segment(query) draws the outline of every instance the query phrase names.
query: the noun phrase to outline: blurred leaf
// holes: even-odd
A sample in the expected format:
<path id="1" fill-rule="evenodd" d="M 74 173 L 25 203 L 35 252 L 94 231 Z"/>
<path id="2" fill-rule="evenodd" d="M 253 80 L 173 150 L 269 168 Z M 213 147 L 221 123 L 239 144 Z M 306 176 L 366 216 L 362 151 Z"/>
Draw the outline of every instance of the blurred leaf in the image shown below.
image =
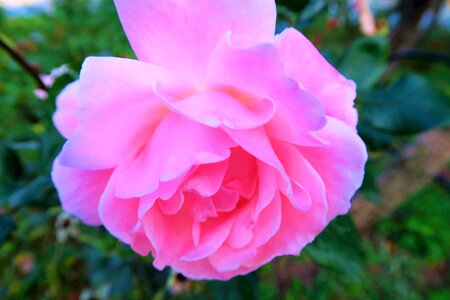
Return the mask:
<path id="1" fill-rule="evenodd" d="M 0 216 L 0 244 L 2 244 L 6 239 L 13 229 L 15 225 L 13 220 L 11 217 L 7 216 Z"/>
<path id="2" fill-rule="evenodd" d="M 16 208 L 24 205 L 39 201 L 45 197 L 43 197 L 52 187 L 52 185 L 49 176 L 41 176 L 32 181 L 27 185 L 19 189 L 12 194 L 9 198 L 9 204 L 12 208 Z"/>
<path id="3" fill-rule="evenodd" d="M 386 70 L 388 59 L 388 39 L 379 35 L 378 37 L 362 38 L 353 43 L 339 63 L 338 68 L 345 76 L 355 81 L 357 84 L 359 90 L 365 90 L 376 84 Z"/>
<path id="4" fill-rule="evenodd" d="M 437 90 L 422 77 L 414 74 L 415 75 L 407 75 L 391 86 L 384 88 L 371 91 L 367 93 L 363 102 L 363 110 L 364 118 L 368 120 L 375 128 L 398 134 L 412 134 L 433 128 L 448 125 L 450 124 L 450 99 Z"/>
<path id="5" fill-rule="evenodd" d="M 277 5 L 282 5 L 287 7 L 292 10 L 297 11 L 301 11 L 312 1 L 308 0 L 278 0 L 277 3 Z M 313 2 L 319 2 L 317 0 Z"/>
<path id="6" fill-rule="evenodd" d="M 16 152 L 3 143 L 0 143 L 0 181 L 8 180 L 9 181 L 17 181 L 23 175 L 23 170 L 21 162 Z"/>
<path id="7" fill-rule="evenodd" d="M 344 275 L 355 281 L 360 280 L 362 270 L 363 258 L 363 253 L 361 239 L 349 215 L 341 216 L 332 221 L 329 225 L 305 250 L 313 259 L 319 265 L 326 268 L 331 269 Z"/>
<path id="8" fill-rule="evenodd" d="M 225 282 L 216 281 L 212 281 L 207 284 L 212 292 L 213 299 L 218 300 L 234 300 L 259 299 L 259 292 L 258 279 L 254 273 L 250 273 L 252 274 L 237 277 Z"/>

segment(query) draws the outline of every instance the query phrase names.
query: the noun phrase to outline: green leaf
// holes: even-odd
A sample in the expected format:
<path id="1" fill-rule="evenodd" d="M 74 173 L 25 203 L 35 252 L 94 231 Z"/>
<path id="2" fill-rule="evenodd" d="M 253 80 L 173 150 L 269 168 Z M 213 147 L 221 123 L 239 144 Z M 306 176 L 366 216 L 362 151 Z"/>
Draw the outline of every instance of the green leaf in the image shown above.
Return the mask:
<path id="1" fill-rule="evenodd" d="M 14 182 L 18 180 L 23 174 L 23 170 L 21 162 L 16 152 L 9 147 L 5 143 L 0 143 L 0 181 L 5 181 Z"/>
<path id="2" fill-rule="evenodd" d="M 258 279 L 254 273 L 245 276 L 241 276 L 237 277 L 225 282 L 216 281 L 212 281 L 208 283 L 208 287 L 213 297 L 212 299 L 219 300 L 234 300 L 259 299 L 259 290 Z"/>
<path id="3" fill-rule="evenodd" d="M 353 43 L 339 63 L 338 66 L 339 71 L 347 77 L 355 81 L 357 84 L 359 90 L 365 90 L 375 85 L 384 73 L 386 69 L 388 61 L 388 40 L 384 37 L 372 37 L 370 38 L 362 38 Z"/>
<path id="4" fill-rule="evenodd" d="M 7 216 L 0 216 L 0 244 L 3 243 L 14 228 L 15 225 L 13 220 L 11 217 Z"/>
<path id="5" fill-rule="evenodd" d="M 304 249 L 313 259 L 317 264 L 323 267 L 337 272 L 346 276 L 355 281 L 359 280 L 362 272 L 363 254 L 361 238 L 355 227 L 351 218 L 347 215 L 341 216 L 332 221 L 326 229 L 316 238 L 314 242 Z"/>
<path id="6" fill-rule="evenodd" d="M 13 208 L 19 207 L 28 204 L 35 202 L 41 201 L 41 199 L 44 199 L 44 195 L 52 188 L 52 185 L 49 176 L 41 176 L 32 181 L 24 187 L 16 191 L 10 196 L 8 201 L 10 206 Z"/>
<path id="7" fill-rule="evenodd" d="M 369 122 L 373 127 L 389 132 L 397 134 L 412 134 L 437 127 L 448 125 L 450 124 L 450 99 L 436 89 L 425 79 L 418 75 L 412 74 L 404 77 L 394 84 L 386 88 L 379 89 L 368 92 L 362 102 L 362 108 L 363 118 Z"/>

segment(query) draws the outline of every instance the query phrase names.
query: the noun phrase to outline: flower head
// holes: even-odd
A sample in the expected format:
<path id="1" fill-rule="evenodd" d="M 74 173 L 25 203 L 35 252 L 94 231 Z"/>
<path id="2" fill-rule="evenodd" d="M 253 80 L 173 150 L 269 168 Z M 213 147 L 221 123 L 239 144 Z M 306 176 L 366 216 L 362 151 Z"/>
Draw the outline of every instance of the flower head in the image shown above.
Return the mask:
<path id="1" fill-rule="evenodd" d="M 156 268 L 170 267 L 193 279 L 225 279 L 252 271 L 279 255 L 296 255 L 338 215 L 346 213 L 350 206 L 350 199 L 362 181 L 366 150 L 356 131 L 357 114 L 353 106 L 356 85 L 339 74 L 301 33 L 291 28 L 275 36 L 276 10 L 274 0 L 116 0 L 115 4 L 129 41 L 139 60 L 92 56 L 84 61 L 79 80 L 68 86 L 59 96 L 54 120 L 58 129 L 68 140 L 54 164 L 52 175 L 64 209 L 91 225 L 104 225 L 112 234 L 142 255 L 152 254 Z"/>

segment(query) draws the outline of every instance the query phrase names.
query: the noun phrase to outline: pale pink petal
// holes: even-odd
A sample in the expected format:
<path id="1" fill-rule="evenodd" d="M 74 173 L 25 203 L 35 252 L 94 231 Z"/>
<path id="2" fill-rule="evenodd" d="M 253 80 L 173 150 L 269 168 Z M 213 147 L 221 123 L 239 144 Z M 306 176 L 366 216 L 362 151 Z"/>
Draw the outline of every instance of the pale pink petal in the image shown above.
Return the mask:
<path id="1" fill-rule="evenodd" d="M 79 83 L 78 80 L 67 85 L 63 90 L 58 96 L 56 100 L 56 111 L 53 116 L 53 121 L 60 134 L 66 138 L 70 137 L 74 131 L 77 125 L 77 104 Z"/>
<path id="2" fill-rule="evenodd" d="M 269 100 L 265 99 L 257 100 L 252 103 L 247 102 L 246 104 L 242 103 L 237 99 L 222 91 L 209 90 L 197 93 L 185 99 L 179 100 L 157 89 L 157 93 L 168 108 L 177 113 L 196 122 L 215 128 L 223 126 L 235 129 L 250 129 L 262 126 L 268 122 L 273 116 L 275 112 L 274 104 Z"/>
<path id="3" fill-rule="evenodd" d="M 100 225 L 101 221 L 99 217 L 98 208 L 100 199 L 105 190 L 108 181 L 112 173 L 112 170 L 102 170 L 94 171 L 75 169 L 66 167 L 60 164 L 58 157 L 53 163 L 52 178 L 53 182 L 57 190 L 63 209 L 79 218 L 85 223 L 89 225 Z"/>
<path id="4" fill-rule="evenodd" d="M 295 29 L 289 27 L 276 37 L 275 45 L 282 56 L 286 70 L 291 77 L 298 81 L 301 85 L 314 94 L 315 97 L 321 101 L 325 108 L 326 114 L 342 121 L 355 129 L 357 121 L 357 113 L 353 106 L 354 100 L 356 96 L 356 86 L 354 82 L 345 78 L 331 65 L 325 59 L 308 39 Z"/>
<path id="5" fill-rule="evenodd" d="M 115 167 L 128 153 L 143 146 L 150 137 L 154 127 L 166 113 L 167 109 L 156 98 L 152 91 L 152 86 L 156 80 L 164 82 L 167 89 L 172 85 L 174 92 L 183 93 L 190 88 L 188 84 L 180 78 L 161 68 L 141 62 L 127 59 L 111 58 L 89 58 L 84 62 L 79 81 L 77 128 L 71 137 L 65 145 L 61 154 L 61 163 L 68 166 L 78 167 L 88 169 L 99 169 Z"/>
<path id="6" fill-rule="evenodd" d="M 239 45 L 250 45 L 272 40 L 274 35 L 276 14 L 275 4 L 274 0 L 247 0 L 243 1 L 235 0 L 187 0 L 183 1 L 169 0 L 114 0 L 123 26 L 130 42 L 136 54 L 140 60 L 157 64 L 184 73 L 195 82 L 201 82 L 212 51 L 225 32 L 229 30 L 235 33 L 235 43 Z"/>
<path id="7" fill-rule="evenodd" d="M 336 119 L 329 117 L 327 127 L 316 133 L 322 138 L 329 141 L 330 145 L 326 147 L 298 147 L 301 153 L 317 172 L 320 176 L 325 184 L 329 210 L 327 216 L 328 221 L 338 215 L 347 213 L 350 207 L 350 201 L 357 189 L 361 186 L 364 174 L 364 166 L 367 159 L 367 153 L 366 148 L 363 142 L 352 127 Z"/>
<path id="8" fill-rule="evenodd" d="M 219 162 L 228 158 L 230 154 L 230 150 L 228 150 L 236 144 L 220 129 L 215 129 L 184 119 L 173 113 L 169 113 L 159 124 L 145 149 L 137 159 L 126 168 L 121 177 L 116 188 L 117 195 L 125 198 L 134 196 L 139 197 L 149 194 L 156 190 L 160 181 L 170 181 L 187 173 L 191 167 L 195 165 Z"/>
<path id="9" fill-rule="evenodd" d="M 324 111 L 322 106 L 311 93 L 301 88 L 298 83 L 285 75 L 284 66 L 279 54 L 272 44 L 263 44 L 245 49 L 233 48 L 225 37 L 217 47 L 214 53 L 208 69 L 208 85 L 218 89 L 229 86 L 243 90 L 258 97 L 270 99 L 274 102 L 277 111 L 273 119 L 268 125 L 269 132 L 272 136 L 295 143 L 302 144 L 317 143 L 305 132 L 322 128 L 326 122 Z"/>

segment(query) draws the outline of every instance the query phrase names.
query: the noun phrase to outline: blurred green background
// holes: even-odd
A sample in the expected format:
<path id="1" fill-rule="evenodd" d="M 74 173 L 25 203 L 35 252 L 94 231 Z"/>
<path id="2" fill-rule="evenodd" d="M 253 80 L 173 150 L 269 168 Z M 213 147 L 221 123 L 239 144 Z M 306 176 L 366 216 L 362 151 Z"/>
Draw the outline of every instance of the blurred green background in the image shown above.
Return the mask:
<path id="1" fill-rule="evenodd" d="M 450 23 L 450 1 L 404 0 L 371 1 L 371 11 L 375 17 L 375 23 L 362 22 L 365 26 L 374 25 L 365 35 L 360 31 L 360 15 L 368 12 L 353 1 L 334 0 L 299 1 L 277 1 L 279 13 L 277 31 L 293 26 L 301 30 L 340 71 L 358 83 L 357 107 L 360 115 L 359 131 L 370 151 L 365 182 L 357 197 L 362 206 L 347 216 L 339 217 L 298 257 L 279 258 L 255 272 L 226 282 L 192 282 L 166 269 L 163 273 L 152 268 L 150 257 L 142 258 L 113 238 L 102 228 L 87 227 L 63 212 L 49 177 L 52 161 L 64 142 L 51 123 L 55 97 L 67 83 L 75 79 L 84 57 L 92 55 L 134 57 L 118 20 L 112 0 L 54 0 L 51 9 L 0 9 L 0 39 L 16 52 L 22 55 L 36 73 L 46 74 L 66 63 L 72 71 L 58 78 L 49 91 L 49 98 L 43 102 L 34 95 L 37 83 L 4 49 L 0 48 L 0 299 L 319 299 L 419 299 L 450 300 L 450 196 L 449 131 L 447 127 L 450 123 Z"/>

